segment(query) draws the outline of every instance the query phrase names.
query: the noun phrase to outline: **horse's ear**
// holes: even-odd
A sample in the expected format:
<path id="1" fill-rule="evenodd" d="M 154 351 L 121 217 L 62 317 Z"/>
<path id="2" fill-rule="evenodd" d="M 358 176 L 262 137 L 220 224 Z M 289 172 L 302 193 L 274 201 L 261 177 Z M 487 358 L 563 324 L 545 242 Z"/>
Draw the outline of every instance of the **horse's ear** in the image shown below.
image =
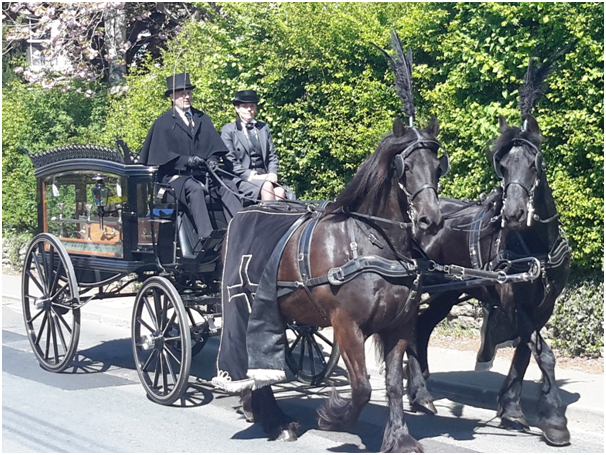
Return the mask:
<path id="1" fill-rule="evenodd" d="M 540 129 L 538 123 L 535 118 L 531 115 L 526 116 L 526 130 L 532 133 L 536 134 L 540 134 Z"/>
<path id="2" fill-rule="evenodd" d="M 505 118 L 501 115 L 499 115 L 499 124 L 500 132 L 503 133 L 506 131 L 509 126 Z"/>
<path id="3" fill-rule="evenodd" d="M 406 127 L 399 117 L 394 118 L 393 127 L 393 133 L 395 137 L 401 137 L 405 135 L 406 131 Z"/>
<path id="4" fill-rule="evenodd" d="M 439 130 L 439 123 L 437 117 L 434 115 L 431 120 L 429 124 L 425 129 L 426 132 L 430 135 L 435 138 L 438 136 Z"/>

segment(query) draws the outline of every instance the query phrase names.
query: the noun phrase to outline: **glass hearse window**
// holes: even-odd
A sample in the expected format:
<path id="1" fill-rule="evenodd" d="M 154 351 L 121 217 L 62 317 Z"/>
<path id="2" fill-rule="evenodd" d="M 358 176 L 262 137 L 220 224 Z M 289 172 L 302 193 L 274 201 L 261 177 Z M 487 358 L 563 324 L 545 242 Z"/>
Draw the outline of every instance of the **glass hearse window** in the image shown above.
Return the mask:
<path id="1" fill-rule="evenodd" d="M 104 209 L 103 221 L 101 226 L 98 209 L 93 203 L 92 189 L 96 183 L 93 179 L 98 172 L 92 171 L 70 171 L 46 178 L 43 183 L 44 207 L 44 231 L 54 234 L 62 241 L 68 252 L 114 257 L 123 257 L 122 220 L 122 208 L 127 200 L 127 178 L 104 173 L 104 182 L 108 192 L 108 198 L 107 205 Z"/>
<path id="2" fill-rule="evenodd" d="M 137 208 L 138 230 L 138 248 L 141 250 L 152 250 L 152 226 L 150 222 L 149 205 L 149 196 L 152 184 L 148 181 L 137 183 L 137 202 L 136 206 Z"/>

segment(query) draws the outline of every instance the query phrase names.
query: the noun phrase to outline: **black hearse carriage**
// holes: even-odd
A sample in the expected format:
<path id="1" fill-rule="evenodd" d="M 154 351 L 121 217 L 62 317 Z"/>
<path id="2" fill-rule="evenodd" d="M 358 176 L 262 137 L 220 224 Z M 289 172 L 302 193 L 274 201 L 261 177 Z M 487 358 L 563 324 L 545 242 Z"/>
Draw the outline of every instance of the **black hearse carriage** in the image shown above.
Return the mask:
<path id="1" fill-rule="evenodd" d="M 187 214 L 179 211 L 169 191 L 155 183 L 155 167 L 137 164 L 123 141 L 116 141 L 118 151 L 107 147 L 74 145 L 29 155 L 34 166 L 37 183 L 38 223 L 40 233 L 32 240 L 26 255 L 22 279 L 22 300 L 26 329 L 31 346 L 42 368 L 57 373 L 69 368 L 76 354 L 80 329 L 80 309 L 92 300 L 119 297 L 135 297 L 131 326 L 133 351 L 138 374 L 150 400 L 169 406 L 187 390 L 192 356 L 200 352 L 209 337 L 220 334 L 221 302 L 220 297 L 221 249 L 226 223 L 218 201 L 207 200 L 214 228 L 212 239 L 202 251 L 195 243 L 193 226 Z M 298 379 L 312 384 L 319 383 L 332 372 L 339 358 L 338 347 L 315 327 L 288 324 L 287 331 L 289 343 L 286 354 L 288 367 Z"/>

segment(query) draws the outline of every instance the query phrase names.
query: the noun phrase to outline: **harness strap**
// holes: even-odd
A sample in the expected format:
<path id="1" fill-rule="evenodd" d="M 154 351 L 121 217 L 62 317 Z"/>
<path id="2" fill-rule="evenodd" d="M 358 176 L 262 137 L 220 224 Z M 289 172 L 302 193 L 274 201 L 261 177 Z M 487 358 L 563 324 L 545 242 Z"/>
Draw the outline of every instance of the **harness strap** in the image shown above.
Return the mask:
<path id="1" fill-rule="evenodd" d="M 469 248 L 471 264 L 475 268 L 479 269 L 483 268 L 483 263 L 481 255 L 481 233 L 483 230 L 482 225 L 486 214 L 489 211 L 490 207 L 485 207 L 476 217 L 471 224 L 469 235 Z"/>
<path id="2" fill-rule="evenodd" d="M 352 280 L 362 273 L 373 272 L 385 277 L 397 278 L 409 276 L 418 272 L 419 269 L 416 261 L 408 262 L 403 262 L 396 260 L 391 260 L 376 256 L 370 255 L 358 257 L 349 261 L 340 267 L 334 267 L 329 270 L 326 276 L 328 282 L 333 285 L 342 285 Z"/>
<path id="3" fill-rule="evenodd" d="M 349 219 L 347 222 L 348 230 L 350 237 L 350 248 L 352 252 L 352 257 L 353 259 L 357 259 L 358 255 L 358 243 L 356 242 L 354 228 L 355 220 Z"/>
<path id="4" fill-rule="evenodd" d="M 389 224 L 396 225 L 402 229 L 413 227 L 413 223 L 411 221 L 410 223 L 395 221 L 385 218 L 370 215 L 358 212 L 343 212 L 347 215 L 353 216 L 357 217 L 361 219 L 366 219 L 383 223 Z"/>
<path id="5" fill-rule="evenodd" d="M 385 245 L 371 230 L 369 226 L 357 219 L 355 219 L 355 223 L 358 228 L 363 232 L 371 243 L 381 249 L 384 249 Z"/>
<path id="6" fill-rule="evenodd" d="M 320 219 L 319 213 L 323 210 L 329 202 L 324 200 L 320 205 L 318 212 L 314 212 L 312 220 L 306 224 L 299 240 L 299 250 L 298 259 L 299 269 L 302 279 L 300 282 L 295 282 L 296 288 L 303 288 L 317 310 L 325 320 L 329 320 L 327 313 L 317 301 L 313 295 L 310 286 L 315 286 L 329 282 L 322 279 L 326 277 L 311 278 L 311 273 L 310 252 L 313 233 Z M 279 285 L 284 283 L 278 282 Z"/>
<path id="7" fill-rule="evenodd" d="M 300 237 L 298 250 L 299 252 L 298 256 L 299 270 L 304 281 L 311 277 L 311 268 L 310 257 L 311 243 L 314 231 L 319 221 L 321 213 L 329 202 L 324 200 L 318 207 L 318 211 L 313 213 L 311 221 L 307 224 L 306 224 Z"/>

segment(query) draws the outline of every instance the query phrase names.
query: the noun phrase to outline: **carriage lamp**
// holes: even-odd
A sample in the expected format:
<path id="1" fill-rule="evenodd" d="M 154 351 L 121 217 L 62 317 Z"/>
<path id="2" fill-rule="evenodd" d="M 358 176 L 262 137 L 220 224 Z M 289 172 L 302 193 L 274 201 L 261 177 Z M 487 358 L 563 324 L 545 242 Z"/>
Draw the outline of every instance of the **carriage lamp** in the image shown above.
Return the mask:
<path id="1" fill-rule="evenodd" d="M 98 212 L 100 224 L 100 228 L 103 229 L 103 222 L 104 208 L 107 204 L 108 200 L 108 190 L 106 186 L 105 187 L 104 177 L 102 174 L 98 174 L 92 179 L 96 182 L 94 187 L 92 189 L 93 201 L 94 205 L 98 208 Z"/>
<path id="2" fill-rule="evenodd" d="M 94 187 L 92 188 L 93 200 L 95 206 L 100 207 L 104 207 L 107 205 L 108 197 L 108 190 L 106 186 L 105 187 L 104 177 L 102 174 L 98 174 L 92 179 L 96 182 Z"/>

